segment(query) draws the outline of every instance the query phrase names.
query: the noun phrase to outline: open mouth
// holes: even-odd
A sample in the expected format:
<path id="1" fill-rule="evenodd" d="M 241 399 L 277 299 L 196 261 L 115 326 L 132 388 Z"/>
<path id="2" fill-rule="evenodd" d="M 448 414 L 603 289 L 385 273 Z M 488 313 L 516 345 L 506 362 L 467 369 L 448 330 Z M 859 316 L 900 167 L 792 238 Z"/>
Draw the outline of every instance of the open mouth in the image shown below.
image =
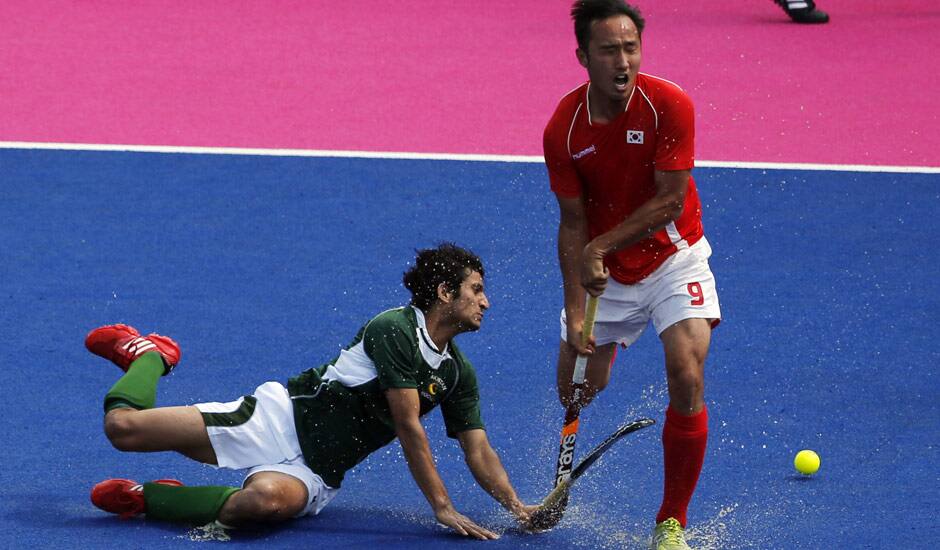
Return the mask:
<path id="1" fill-rule="evenodd" d="M 629 75 L 625 74 L 619 74 L 614 77 L 614 84 L 617 89 L 621 91 L 625 91 L 629 83 Z"/>

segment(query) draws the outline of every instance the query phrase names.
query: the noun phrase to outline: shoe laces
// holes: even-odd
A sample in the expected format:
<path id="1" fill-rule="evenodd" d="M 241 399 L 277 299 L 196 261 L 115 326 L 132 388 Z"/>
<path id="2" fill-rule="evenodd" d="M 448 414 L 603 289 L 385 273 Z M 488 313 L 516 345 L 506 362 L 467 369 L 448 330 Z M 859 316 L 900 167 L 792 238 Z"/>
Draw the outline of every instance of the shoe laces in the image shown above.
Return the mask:
<path id="1" fill-rule="evenodd" d="M 657 535 L 657 542 L 667 542 L 671 544 L 685 544 L 684 531 L 680 523 L 671 517 L 662 523 Z"/>

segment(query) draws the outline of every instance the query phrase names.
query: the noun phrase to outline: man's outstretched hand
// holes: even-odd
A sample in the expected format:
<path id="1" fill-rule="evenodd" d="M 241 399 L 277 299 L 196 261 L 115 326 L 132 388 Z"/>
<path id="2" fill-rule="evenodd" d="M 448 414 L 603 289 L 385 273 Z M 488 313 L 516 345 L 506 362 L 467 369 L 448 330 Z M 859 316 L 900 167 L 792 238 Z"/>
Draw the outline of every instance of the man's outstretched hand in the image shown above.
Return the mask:
<path id="1" fill-rule="evenodd" d="M 434 512 L 438 522 L 463 536 L 467 536 L 476 538 L 480 540 L 494 540 L 499 538 L 498 535 L 478 525 L 470 519 L 456 511 L 452 505 Z"/>

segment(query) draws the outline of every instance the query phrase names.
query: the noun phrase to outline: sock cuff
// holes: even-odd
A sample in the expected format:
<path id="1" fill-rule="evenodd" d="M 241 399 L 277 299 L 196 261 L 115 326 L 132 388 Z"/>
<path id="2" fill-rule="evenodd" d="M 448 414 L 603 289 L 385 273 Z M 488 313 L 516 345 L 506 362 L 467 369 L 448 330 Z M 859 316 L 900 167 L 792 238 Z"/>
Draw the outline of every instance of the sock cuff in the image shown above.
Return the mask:
<path id="1" fill-rule="evenodd" d="M 105 399 L 104 406 L 105 414 L 113 410 L 121 408 L 128 408 L 136 410 L 141 410 L 141 407 L 138 406 L 127 400 L 127 396 L 109 394 Z"/>
<path id="2" fill-rule="evenodd" d="M 701 411 L 690 416 L 686 416 L 682 415 L 669 406 L 666 411 L 666 427 L 687 434 L 694 434 L 700 432 L 707 432 L 708 426 L 708 414 L 707 407 L 703 407 Z"/>

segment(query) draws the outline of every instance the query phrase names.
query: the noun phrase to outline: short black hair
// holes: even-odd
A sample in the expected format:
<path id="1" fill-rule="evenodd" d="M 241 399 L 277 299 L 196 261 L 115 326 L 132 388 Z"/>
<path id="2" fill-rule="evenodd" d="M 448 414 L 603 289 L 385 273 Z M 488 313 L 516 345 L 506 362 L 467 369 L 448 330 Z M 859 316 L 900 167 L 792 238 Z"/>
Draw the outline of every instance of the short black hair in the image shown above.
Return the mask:
<path id="1" fill-rule="evenodd" d="M 590 40 L 590 29 L 592 22 L 619 15 L 625 15 L 631 19 L 636 27 L 641 38 L 645 22 L 638 8 L 630 5 L 621 0 L 576 0 L 573 4 L 571 10 L 571 17 L 574 22 L 575 35 L 580 49 L 587 53 Z"/>
<path id="2" fill-rule="evenodd" d="M 443 282 L 450 293 L 458 291 L 464 280 L 474 271 L 479 272 L 482 278 L 485 274 L 481 259 L 471 251 L 448 242 L 439 244 L 436 248 L 416 250 L 415 264 L 403 276 L 403 284 L 412 294 L 411 304 L 426 312 L 438 300 L 437 287 Z"/>

